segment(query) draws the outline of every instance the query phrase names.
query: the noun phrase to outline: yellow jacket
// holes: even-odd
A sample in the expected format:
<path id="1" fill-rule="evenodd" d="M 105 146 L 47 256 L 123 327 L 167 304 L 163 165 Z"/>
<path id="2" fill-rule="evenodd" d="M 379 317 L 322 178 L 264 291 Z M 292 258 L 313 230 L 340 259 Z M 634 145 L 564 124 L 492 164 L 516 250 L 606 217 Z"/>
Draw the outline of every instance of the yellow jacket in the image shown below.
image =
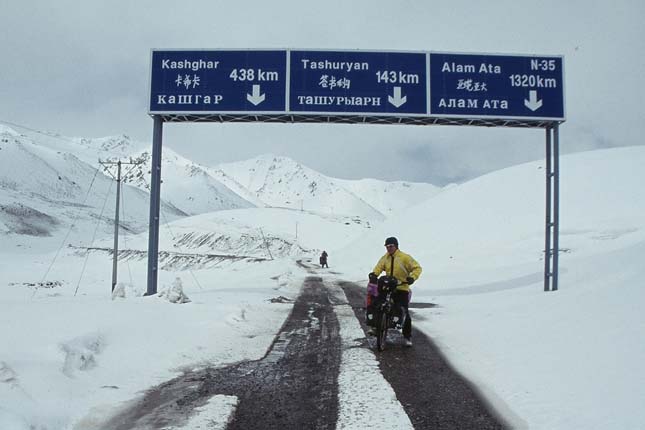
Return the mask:
<path id="1" fill-rule="evenodd" d="M 409 291 L 410 287 L 405 279 L 409 276 L 417 280 L 422 272 L 422 269 L 418 262 L 411 256 L 397 249 L 392 255 L 387 253 L 383 256 L 380 259 L 372 271 L 378 276 L 383 272 L 390 276 L 394 276 L 398 281 L 397 290 Z"/>

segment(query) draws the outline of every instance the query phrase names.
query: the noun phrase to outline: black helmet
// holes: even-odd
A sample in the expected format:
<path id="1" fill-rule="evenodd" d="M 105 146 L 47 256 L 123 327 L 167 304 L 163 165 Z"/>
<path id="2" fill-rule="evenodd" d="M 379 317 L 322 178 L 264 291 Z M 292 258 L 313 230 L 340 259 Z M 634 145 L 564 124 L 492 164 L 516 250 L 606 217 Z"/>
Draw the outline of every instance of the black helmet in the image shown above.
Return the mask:
<path id="1" fill-rule="evenodd" d="M 389 237 L 385 240 L 385 244 L 386 246 L 392 244 L 396 246 L 398 249 L 398 241 L 396 237 Z"/>

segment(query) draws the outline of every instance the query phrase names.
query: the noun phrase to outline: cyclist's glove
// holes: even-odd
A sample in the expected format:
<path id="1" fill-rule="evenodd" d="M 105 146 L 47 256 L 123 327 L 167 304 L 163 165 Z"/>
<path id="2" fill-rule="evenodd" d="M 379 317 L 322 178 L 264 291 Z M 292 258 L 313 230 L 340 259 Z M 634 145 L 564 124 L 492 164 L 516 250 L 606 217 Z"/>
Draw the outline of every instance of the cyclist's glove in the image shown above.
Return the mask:
<path id="1" fill-rule="evenodd" d="M 369 281 L 372 283 L 377 283 L 378 279 L 377 275 L 374 273 L 372 272 L 368 274 Z"/>
<path id="2" fill-rule="evenodd" d="M 416 280 L 412 277 L 408 276 L 406 279 L 406 281 L 408 285 L 412 285 L 415 281 Z"/>

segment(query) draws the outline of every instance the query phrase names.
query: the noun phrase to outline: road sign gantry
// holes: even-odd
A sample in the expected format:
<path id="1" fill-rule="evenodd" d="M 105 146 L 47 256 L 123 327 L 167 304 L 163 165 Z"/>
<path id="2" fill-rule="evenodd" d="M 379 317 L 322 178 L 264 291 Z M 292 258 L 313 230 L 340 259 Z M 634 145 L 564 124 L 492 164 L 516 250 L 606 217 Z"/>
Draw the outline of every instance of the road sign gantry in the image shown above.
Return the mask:
<path id="1" fill-rule="evenodd" d="M 543 128 L 546 132 L 547 159 L 546 180 L 547 197 L 546 212 L 544 290 L 558 290 L 559 185 L 559 124 L 565 121 L 564 84 L 564 62 L 562 56 L 405 52 L 293 50 L 153 50 L 151 54 L 149 113 L 154 119 L 152 156 L 147 295 L 156 294 L 157 288 L 162 131 L 164 122 L 309 122 L 430 125 L 435 124 Z"/>
<path id="2" fill-rule="evenodd" d="M 149 113 L 165 115 L 166 119 L 191 114 L 193 119 L 216 115 L 218 121 L 237 118 L 241 115 L 263 115 L 267 120 L 279 118 L 295 122 L 316 116 L 329 117 L 389 118 L 390 122 L 410 120 L 422 123 L 468 119 L 485 121 L 510 120 L 509 125 L 543 126 L 544 122 L 561 122 L 565 120 L 564 101 L 563 58 L 555 56 L 532 56 L 420 52 L 332 51 L 316 50 L 220 50 L 164 51 L 153 50 L 152 57 Z"/>

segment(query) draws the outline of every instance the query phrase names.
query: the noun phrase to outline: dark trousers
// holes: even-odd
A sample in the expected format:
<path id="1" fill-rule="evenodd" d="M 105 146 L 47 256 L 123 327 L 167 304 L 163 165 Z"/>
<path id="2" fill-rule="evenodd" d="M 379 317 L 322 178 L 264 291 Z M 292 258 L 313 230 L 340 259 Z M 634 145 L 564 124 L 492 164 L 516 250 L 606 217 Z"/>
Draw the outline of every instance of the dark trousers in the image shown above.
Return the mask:
<path id="1" fill-rule="evenodd" d="M 406 318 L 402 329 L 402 333 L 405 338 L 411 338 L 412 329 L 411 316 L 408 309 L 410 295 L 408 291 L 396 290 L 394 291 L 393 296 L 394 303 L 402 307 Z"/>

